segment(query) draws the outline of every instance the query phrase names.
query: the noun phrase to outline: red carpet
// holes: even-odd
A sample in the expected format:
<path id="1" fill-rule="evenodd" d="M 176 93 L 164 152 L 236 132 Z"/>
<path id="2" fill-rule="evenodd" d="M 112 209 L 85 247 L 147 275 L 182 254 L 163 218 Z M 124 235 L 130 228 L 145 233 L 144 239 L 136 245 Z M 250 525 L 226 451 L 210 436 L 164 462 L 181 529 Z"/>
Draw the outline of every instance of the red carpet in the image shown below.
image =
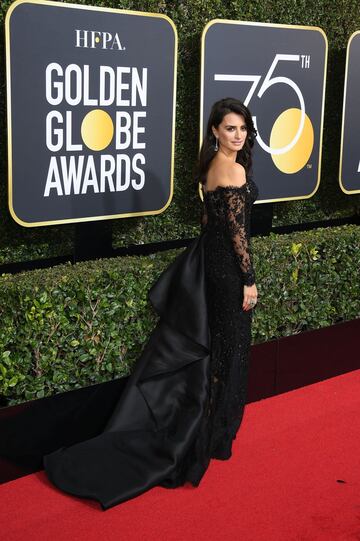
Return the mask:
<path id="1" fill-rule="evenodd" d="M 176 489 L 155 488 L 143 495 L 104 512 L 96 504 L 64 495 L 49 485 L 43 473 L 28 476 L 0 486 L 0 536 L 7 541 L 93 541 L 104 540 L 187 541 L 193 538 L 198 540 L 289 541 L 317 541 L 360 540 L 360 369 L 322 382 L 248 405 L 234 447 L 233 457 L 225 462 L 213 460 L 200 486 L 196 489 L 189 486 Z"/>

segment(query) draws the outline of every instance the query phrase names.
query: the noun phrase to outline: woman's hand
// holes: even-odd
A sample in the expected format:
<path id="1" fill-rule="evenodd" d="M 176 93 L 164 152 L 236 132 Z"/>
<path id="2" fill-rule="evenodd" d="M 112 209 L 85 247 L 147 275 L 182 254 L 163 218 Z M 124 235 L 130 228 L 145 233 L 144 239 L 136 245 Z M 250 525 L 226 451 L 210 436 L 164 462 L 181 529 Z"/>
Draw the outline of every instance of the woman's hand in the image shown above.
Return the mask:
<path id="1" fill-rule="evenodd" d="M 243 305 L 242 307 L 244 311 L 247 311 L 251 309 L 256 305 L 257 301 L 258 294 L 256 284 L 251 285 L 253 286 L 244 286 L 244 296 Z M 250 301 L 255 301 L 255 303 L 250 305 Z"/>

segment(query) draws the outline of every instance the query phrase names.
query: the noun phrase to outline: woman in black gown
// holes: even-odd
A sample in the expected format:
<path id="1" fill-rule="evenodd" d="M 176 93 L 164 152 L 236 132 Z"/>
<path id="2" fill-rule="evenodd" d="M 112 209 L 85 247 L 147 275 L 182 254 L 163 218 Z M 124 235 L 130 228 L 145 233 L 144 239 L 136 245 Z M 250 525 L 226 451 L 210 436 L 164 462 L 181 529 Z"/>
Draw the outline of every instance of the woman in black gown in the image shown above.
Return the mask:
<path id="1" fill-rule="evenodd" d="M 155 486 L 173 488 L 189 482 L 194 486 L 198 486 L 212 458 L 225 460 L 231 456 L 231 447 L 243 415 L 246 397 L 252 311 L 258 299 L 250 247 L 250 218 L 252 205 L 258 195 L 258 189 L 248 173 L 251 169 L 251 151 L 256 133 L 249 110 L 237 99 L 228 98 L 214 103 L 200 154 L 198 179 L 202 185 L 204 200 L 203 227 L 200 236 L 165 270 L 149 292 L 149 299 L 160 317 L 103 432 L 96 437 L 67 448 L 62 448 L 44 457 L 44 467 L 52 483 L 68 493 L 97 500 L 104 510 L 138 495 Z"/>

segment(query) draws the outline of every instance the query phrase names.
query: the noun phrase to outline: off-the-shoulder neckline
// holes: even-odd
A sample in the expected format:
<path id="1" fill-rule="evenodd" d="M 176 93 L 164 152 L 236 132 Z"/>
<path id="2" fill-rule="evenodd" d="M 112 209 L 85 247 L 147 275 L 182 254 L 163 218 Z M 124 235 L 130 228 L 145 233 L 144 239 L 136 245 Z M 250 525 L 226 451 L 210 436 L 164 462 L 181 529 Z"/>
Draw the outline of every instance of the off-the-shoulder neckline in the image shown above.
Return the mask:
<path id="1" fill-rule="evenodd" d="M 210 193 L 214 193 L 221 189 L 240 190 L 241 190 L 247 187 L 249 183 L 247 180 L 243 185 L 239 186 L 231 185 L 220 185 L 216 186 L 213 190 L 204 190 L 204 187 L 203 189 L 203 193 L 205 194 Z"/>

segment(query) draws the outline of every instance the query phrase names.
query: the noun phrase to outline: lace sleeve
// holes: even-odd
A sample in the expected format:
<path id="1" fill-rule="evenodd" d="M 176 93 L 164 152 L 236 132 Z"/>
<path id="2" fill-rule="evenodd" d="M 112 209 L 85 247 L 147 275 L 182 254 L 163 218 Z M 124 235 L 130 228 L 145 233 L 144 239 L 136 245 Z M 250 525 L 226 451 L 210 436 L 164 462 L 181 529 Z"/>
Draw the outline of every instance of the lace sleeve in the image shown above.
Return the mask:
<path id="1" fill-rule="evenodd" d="M 235 190 L 224 190 L 224 194 L 226 205 L 226 218 L 229 234 L 232 240 L 234 249 L 244 281 L 245 285 L 250 286 L 255 283 L 255 272 L 252 264 L 251 257 L 250 240 L 248 237 L 245 226 L 246 198 L 246 194 L 245 190 L 237 189 Z"/>

